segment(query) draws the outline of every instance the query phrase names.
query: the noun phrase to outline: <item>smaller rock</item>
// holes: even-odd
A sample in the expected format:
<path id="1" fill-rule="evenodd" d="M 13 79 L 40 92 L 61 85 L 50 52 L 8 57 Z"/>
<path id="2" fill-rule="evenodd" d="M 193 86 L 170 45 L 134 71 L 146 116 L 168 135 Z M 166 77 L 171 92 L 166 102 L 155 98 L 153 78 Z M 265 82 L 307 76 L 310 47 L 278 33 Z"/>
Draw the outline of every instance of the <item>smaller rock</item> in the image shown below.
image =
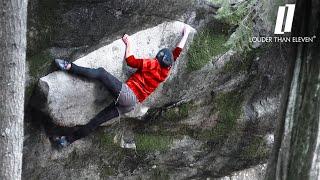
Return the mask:
<path id="1" fill-rule="evenodd" d="M 268 147 L 271 148 L 272 148 L 272 146 L 274 142 L 274 135 L 272 134 L 268 134 L 264 137 Z"/>
<path id="2" fill-rule="evenodd" d="M 132 142 L 125 142 L 123 138 L 122 138 L 120 143 L 120 147 L 123 148 L 128 149 L 132 149 L 136 150 L 136 145 L 134 141 Z"/>
<path id="3" fill-rule="evenodd" d="M 263 179 L 265 174 L 266 168 L 266 164 L 261 164 L 254 167 L 240 171 L 232 173 L 230 176 L 226 176 L 218 179 L 219 180 L 230 180 L 228 179 L 237 180 L 258 180 Z"/>

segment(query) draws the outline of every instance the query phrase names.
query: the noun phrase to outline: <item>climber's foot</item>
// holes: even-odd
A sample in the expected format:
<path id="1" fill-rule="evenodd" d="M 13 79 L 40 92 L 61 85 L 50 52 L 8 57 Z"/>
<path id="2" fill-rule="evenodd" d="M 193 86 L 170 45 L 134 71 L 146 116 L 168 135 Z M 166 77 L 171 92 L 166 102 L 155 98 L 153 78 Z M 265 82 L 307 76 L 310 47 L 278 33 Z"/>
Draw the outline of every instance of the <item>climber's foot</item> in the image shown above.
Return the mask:
<path id="1" fill-rule="evenodd" d="M 55 59 L 55 62 L 57 66 L 60 70 L 67 71 L 71 68 L 71 63 L 68 61 L 60 59 Z"/>
<path id="2" fill-rule="evenodd" d="M 59 137 L 54 137 L 53 139 L 54 143 L 58 149 L 61 149 L 66 147 L 71 144 L 70 143 L 70 141 L 69 143 L 66 137 L 67 136 L 61 136 Z"/>

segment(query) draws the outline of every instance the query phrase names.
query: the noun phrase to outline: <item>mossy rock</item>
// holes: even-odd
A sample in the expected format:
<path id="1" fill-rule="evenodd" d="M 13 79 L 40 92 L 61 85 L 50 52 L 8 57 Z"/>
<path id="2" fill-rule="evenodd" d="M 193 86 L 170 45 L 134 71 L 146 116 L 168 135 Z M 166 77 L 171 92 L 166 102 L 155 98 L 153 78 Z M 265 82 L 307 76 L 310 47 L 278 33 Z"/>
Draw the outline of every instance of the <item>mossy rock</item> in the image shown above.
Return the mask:
<path id="1" fill-rule="evenodd" d="M 151 152 L 158 151 L 163 152 L 168 150 L 173 141 L 173 138 L 169 136 L 158 135 L 150 134 L 135 134 L 135 139 L 138 153 L 139 152 Z"/>
<path id="2" fill-rule="evenodd" d="M 142 124 L 142 129 L 140 129 L 139 133 L 145 133 L 154 135 L 159 136 L 157 135 L 164 136 L 168 136 L 172 138 L 173 139 L 179 139 L 183 137 L 184 136 L 189 134 L 190 129 L 194 129 L 194 127 L 188 125 L 183 123 L 182 121 L 190 117 L 195 110 L 200 106 L 192 101 L 186 103 L 182 104 L 179 105 L 175 107 L 171 107 L 167 109 L 154 109 L 150 111 L 148 115 L 151 119 L 149 119 L 147 123 Z"/>
<path id="3" fill-rule="evenodd" d="M 161 168 L 158 167 L 152 170 L 150 179 L 157 180 L 169 180 L 170 178 L 168 170 Z"/>
<path id="4" fill-rule="evenodd" d="M 201 69 L 204 65 L 205 65 L 214 57 L 221 54 L 225 53 L 228 49 L 224 44 L 226 43 L 228 39 L 227 35 L 221 32 L 217 32 L 213 31 L 213 28 L 205 28 L 205 29 L 199 32 L 195 37 L 188 51 L 188 56 L 187 69 L 189 72 Z"/>
<path id="5" fill-rule="evenodd" d="M 112 176 L 116 174 L 116 171 L 113 167 L 109 166 L 103 166 L 101 169 L 100 174 L 101 172 L 100 177 L 102 178 L 109 177 L 107 176 Z"/>
<path id="6" fill-rule="evenodd" d="M 256 160 L 263 159 L 267 158 L 267 157 L 269 153 L 265 139 L 261 136 L 254 136 L 250 141 L 250 143 L 246 146 L 242 147 L 242 150 L 240 154 L 240 158 L 248 160 Z"/>
<path id="7" fill-rule="evenodd" d="M 179 121 L 188 117 L 190 111 L 192 107 L 192 104 L 190 103 L 186 103 L 177 107 L 171 108 L 167 110 L 163 113 L 163 117 L 167 120 L 172 122 L 173 121 Z"/>
<path id="8" fill-rule="evenodd" d="M 234 91 L 230 92 L 218 94 L 213 100 L 214 102 L 213 112 L 211 113 L 218 113 L 218 121 L 215 127 L 211 129 L 204 130 L 200 129 L 191 131 L 189 131 L 189 135 L 194 138 L 200 140 L 221 142 L 233 132 L 237 126 L 237 120 L 241 117 L 242 113 L 242 109 L 243 95 L 241 92 L 237 91 Z"/>
<path id="9" fill-rule="evenodd" d="M 26 98 L 28 98 L 31 96 L 34 89 L 39 78 L 49 73 L 52 68 L 52 63 L 53 58 L 48 51 L 44 51 L 31 57 L 27 57 L 27 64 L 29 68 L 29 72 L 30 82 L 26 88 Z"/>
<path id="10" fill-rule="evenodd" d="M 33 15 L 37 17 L 29 17 L 33 19 L 28 20 L 28 27 L 29 25 L 31 27 L 31 31 L 35 31 L 32 36 L 28 36 L 28 44 L 27 55 L 29 56 L 33 56 L 46 49 L 53 46 L 53 41 L 56 36 L 56 32 L 55 31 L 56 27 L 61 25 L 61 19 L 59 18 L 59 14 L 57 14 L 57 9 L 59 9 L 59 1 L 44 0 L 38 1 L 36 7 L 38 8 L 33 11 L 36 11 L 35 15 Z"/>
<path id="11" fill-rule="evenodd" d="M 99 138 L 99 143 L 100 147 L 107 149 L 105 150 L 113 149 L 117 147 L 119 147 L 113 142 L 114 134 L 104 133 L 105 132 L 100 132 L 97 137 L 98 140 Z"/>
<path id="12" fill-rule="evenodd" d="M 255 57 L 259 50 L 258 49 L 250 51 L 241 53 L 240 56 L 237 56 L 238 59 L 232 59 L 225 64 L 222 71 L 224 73 L 236 74 L 240 72 L 247 72 L 249 71 Z"/>

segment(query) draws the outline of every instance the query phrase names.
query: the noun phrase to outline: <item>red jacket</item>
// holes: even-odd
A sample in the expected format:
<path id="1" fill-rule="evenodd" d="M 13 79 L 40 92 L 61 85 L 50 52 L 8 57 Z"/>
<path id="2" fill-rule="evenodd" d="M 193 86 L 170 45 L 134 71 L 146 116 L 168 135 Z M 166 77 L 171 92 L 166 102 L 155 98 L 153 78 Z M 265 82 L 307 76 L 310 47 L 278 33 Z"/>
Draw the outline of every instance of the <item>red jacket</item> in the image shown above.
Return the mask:
<path id="1" fill-rule="evenodd" d="M 169 74 L 170 70 L 170 67 L 166 68 L 167 67 L 161 67 L 157 59 L 137 59 L 132 55 L 125 60 L 130 67 L 137 68 L 136 72 L 130 76 L 126 83 L 135 94 L 140 102 L 143 102 L 159 85 L 162 82 L 166 79 Z M 181 48 L 177 47 L 176 47 L 172 53 L 173 53 L 174 60 L 177 60 L 182 50 Z"/>

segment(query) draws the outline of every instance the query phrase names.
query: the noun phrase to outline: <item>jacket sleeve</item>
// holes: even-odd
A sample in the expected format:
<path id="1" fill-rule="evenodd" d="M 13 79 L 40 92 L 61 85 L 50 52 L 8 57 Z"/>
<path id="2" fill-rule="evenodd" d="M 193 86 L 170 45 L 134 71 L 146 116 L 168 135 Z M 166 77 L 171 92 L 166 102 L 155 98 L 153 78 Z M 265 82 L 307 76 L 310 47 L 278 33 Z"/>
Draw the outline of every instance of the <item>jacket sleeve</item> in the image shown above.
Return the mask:
<path id="1" fill-rule="evenodd" d="M 180 47 L 176 47 L 173 51 L 173 53 L 172 51 L 173 56 L 175 62 L 180 55 L 182 50 Z"/>
<path id="2" fill-rule="evenodd" d="M 126 59 L 127 64 L 131 67 L 134 68 L 136 68 L 141 69 L 143 66 L 143 59 L 137 59 L 133 56 L 135 55 L 132 55 L 127 58 Z"/>

